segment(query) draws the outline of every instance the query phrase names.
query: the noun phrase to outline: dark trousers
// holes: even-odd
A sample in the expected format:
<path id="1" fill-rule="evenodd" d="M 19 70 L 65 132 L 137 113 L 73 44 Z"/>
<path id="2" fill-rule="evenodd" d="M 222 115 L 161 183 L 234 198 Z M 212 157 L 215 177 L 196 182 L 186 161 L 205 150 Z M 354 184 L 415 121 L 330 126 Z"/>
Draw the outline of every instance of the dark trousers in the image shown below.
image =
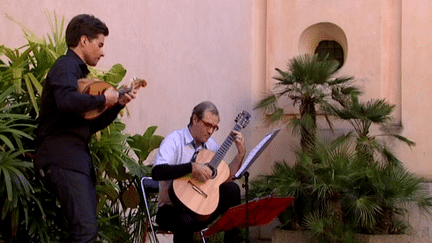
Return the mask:
<path id="1" fill-rule="evenodd" d="M 193 233 L 205 228 L 212 222 L 225 212 L 231 207 L 241 204 L 240 190 L 239 186 L 234 182 L 222 183 L 219 188 L 220 196 L 219 203 L 215 212 L 210 215 L 207 220 L 198 222 L 193 220 L 193 213 L 182 207 L 175 207 L 166 205 L 159 208 L 157 213 L 156 222 L 163 228 L 172 231 L 174 234 L 174 243 L 186 243 L 193 242 Z M 233 230 L 225 232 L 224 238 L 224 242 L 234 243 L 239 241 L 239 229 L 233 229 Z"/>
<path id="2" fill-rule="evenodd" d="M 68 222 L 69 236 L 68 242 L 94 242 L 96 239 L 98 230 L 97 227 L 96 200 L 95 181 L 91 177 L 79 172 L 71 170 L 60 168 L 56 166 L 49 166 L 43 169 L 43 177 L 42 179 L 48 188 L 54 192 L 60 202 L 62 210 Z"/>

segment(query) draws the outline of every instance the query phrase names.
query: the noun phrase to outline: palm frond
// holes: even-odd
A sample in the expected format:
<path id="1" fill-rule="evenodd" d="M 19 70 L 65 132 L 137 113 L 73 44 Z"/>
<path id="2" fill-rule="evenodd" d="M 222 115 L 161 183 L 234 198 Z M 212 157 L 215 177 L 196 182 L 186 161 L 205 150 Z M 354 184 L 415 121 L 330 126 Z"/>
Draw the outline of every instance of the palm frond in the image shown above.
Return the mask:
<path id="1" fill-rule="evenodd" d="M 382 209 L 378 203 L 376 198 L 372 196 L 363 195 L 353 200 L 349 200 L 348 208 L 348 213 L 353 215 L 352 219 L 356 219 L 358 224 L 362 227 L 367 228 L 372 228 L 376 225 L 377 221 L 376 220 L 378 214 L 379 216 L 382 212 Z"/>
<path id="2" fill-rule="evenodd" d="M 411 146 L 415 146 L 416 144 L 416 143 L 403 136 L 396 134 L 385 134 L 387 135 L 395 138 L 411 147 Z"/>
<path id="3" fill-rule="evenodd" d="M 262 98 L 254 108 L 255 109 L 261 109 L 265 111 L 263 112 L 272 112 L 276 109 L 277 99 L 275 95 L 274 94 L 270 94 L 263 98 Z"/>

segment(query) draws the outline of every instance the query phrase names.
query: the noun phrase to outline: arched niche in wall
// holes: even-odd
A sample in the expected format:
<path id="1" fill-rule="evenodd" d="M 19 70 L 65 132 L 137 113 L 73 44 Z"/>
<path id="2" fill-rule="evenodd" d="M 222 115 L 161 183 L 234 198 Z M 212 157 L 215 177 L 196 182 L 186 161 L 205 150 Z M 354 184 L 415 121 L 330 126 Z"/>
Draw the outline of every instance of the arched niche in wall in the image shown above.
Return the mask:
<path id="1" fill-rule="evenodd" d="M 298 49 L 300 54 L 309 54 L 314 55 L 320 43 L 330 43 L 335 42 L 340 45 L 339 48 L 341 47 L 343 51 L 343 57 L 342 64 L 346 63 L 348 50 L 347 38 L 343 30 L 338 26 L 332 23 L 326 22 L 322 22 L 313 25 L 304 30 L 299 39 Z"/>

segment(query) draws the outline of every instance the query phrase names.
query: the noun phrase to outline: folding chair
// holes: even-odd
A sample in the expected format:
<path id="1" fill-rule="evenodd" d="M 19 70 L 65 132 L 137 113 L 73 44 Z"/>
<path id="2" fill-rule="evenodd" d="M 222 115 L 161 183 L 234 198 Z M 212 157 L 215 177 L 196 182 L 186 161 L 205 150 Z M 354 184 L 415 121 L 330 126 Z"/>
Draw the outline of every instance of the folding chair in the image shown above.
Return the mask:
<path id="1" fill-rule="evenodd" d="M 155 243 L 159 243 L 157 236 L 158 233 L 169 234 L 173 234 L 169 230 L 163 229 L 157 225 L 156 221 L 155 209 L 157 202 L 157 197 L 151 197 L 150 194 L 154 194 L 157 195 L 159 191 L 159 182 L 155 181 L 150 177 L 143 177 L 141 180 L 141 187 L 143 194 L 144 201 L 150 229 L 151 231 L 151 242 Z M 203 229 L 200 233 L 201 238 L 203 241 L 203 243 L 206 243 L 204 236 L 204 231 L 208 229 Z M 153 208 L 150 206 L 153 202 Z M 153 213 L 150 213 L 152 208 Z"/>

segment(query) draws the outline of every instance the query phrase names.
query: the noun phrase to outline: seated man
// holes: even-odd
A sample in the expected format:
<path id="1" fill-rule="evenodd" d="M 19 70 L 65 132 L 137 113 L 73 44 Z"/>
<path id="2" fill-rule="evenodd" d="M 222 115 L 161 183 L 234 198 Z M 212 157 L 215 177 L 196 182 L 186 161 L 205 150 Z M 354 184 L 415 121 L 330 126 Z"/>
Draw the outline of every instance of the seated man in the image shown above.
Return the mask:
<path id="1" fill-rule="evenodd" d="M 159 181 L 160 188 L 159 193 L 158 211 L 156 221 L 160 226 L 174 232 L 174 242 L 179 243 L 193 242 L 193 233 L 204 228 L 231 207 L 240 204 L 241 200 L 239 186 L 231 180 L 240 167 L 245 155 L 244 138 L 240 132 L 233 130 L 234 140 L 238 151 L 237 154 L 229 165 L 229 175 L 228 180 L 222 183 L 219 188 L 219 201 L 216 210 L 203 220 L 197 220 L 194 213 L 183 205 L 179 205 L 173 197 L 172 188 L 173 180 L 184 176 L 190 173 L 194 179 L 204 183 L 211 179 L 213 173 L 211 169 L 202 163 L 194 162 L 198 151 L 203 149 L 213 151 L 215 154 L 218 149 L 218 145 L 211 137 L 214 132 L 218 130 L 219 116 L 218 110 L 214 104 L 206 101 L 201 103 L 194 107 L 188 126 L 180 130 L 175 130 L 164 139 L 160 147 L 152 169 L 152 175 L 153 179 Z M 224 234 L 224 242 L 239 242 L 238 229 L 234 229 Z"/>

